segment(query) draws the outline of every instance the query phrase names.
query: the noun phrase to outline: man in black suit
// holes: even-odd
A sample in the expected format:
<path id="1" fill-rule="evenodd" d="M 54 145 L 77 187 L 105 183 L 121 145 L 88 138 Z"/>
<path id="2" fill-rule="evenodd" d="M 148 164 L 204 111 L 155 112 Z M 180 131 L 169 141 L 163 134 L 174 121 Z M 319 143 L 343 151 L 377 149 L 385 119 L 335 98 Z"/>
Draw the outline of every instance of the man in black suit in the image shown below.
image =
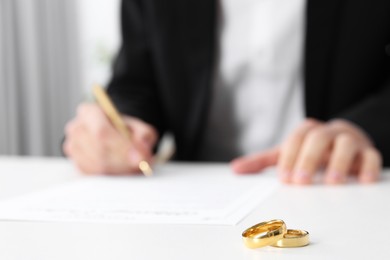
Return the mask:
<path id="1" fill-rule="evenodd" d="M 107 90 L 123 115 L 134 136 L 132 143 L 125 142 L 109 123 L 99 108 L 92 104 L 80 104 L 77 117 L 65 128 L 67 136 L 63 150 L 86 173 L 105 172 L 111 174 L 138 172 L 138 162 L 143 159 L 150 160 L 154 146 L 164 132 L 171 131 L 175 137 L 177 152 L 175 158 L 179 160 L 199 160 L 207 129 L 208 115 L 214 102 L 212 92 L 220 47 L 218 22 L 220 18 L 219 2 L 207 0 L 124 0 L 122 6 L 122 26 L 123 44 L 115 64 L 113 78 Z M 384 50 L 390 42 L 390 2 L 385 0 L 370 2 L 359 0 L 352 1 L 340 0 L 315 1 L 307 0 L 304 9 L 305 25 L 302 63 L 305 120 L 280 145 L 234 160 L 231 165 L 236 172 L 257 172 L 268 166 L 278 165 L 281 180 L 288 183 L 309 184 L 318 170 L 325 167 L 325 182 L 330 183 L 345 183 L 348 173 L 357 173 L 360 182 L 372 182 L 378 179 L 382 165 L 390 166 L 390 121 L 387 113 L 390 109 L 390 60 Z"/>

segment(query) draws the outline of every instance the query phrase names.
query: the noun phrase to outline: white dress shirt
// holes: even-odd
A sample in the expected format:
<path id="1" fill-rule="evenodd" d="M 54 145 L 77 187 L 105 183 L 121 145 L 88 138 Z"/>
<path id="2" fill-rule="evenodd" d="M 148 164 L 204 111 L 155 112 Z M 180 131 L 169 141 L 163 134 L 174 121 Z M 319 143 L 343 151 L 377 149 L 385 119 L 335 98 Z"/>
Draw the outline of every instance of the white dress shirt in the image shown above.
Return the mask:
<path id="1" fill-rule="evenodd" d="M 224 161 L 232 159 L 237 156 L 261 151 L 279 143 L 304 119 L 303 98 L 303 50 L 306 0 L 221 0 L 220 26 L 219 64 L 216 74 L 210 112 L 200 152 L 200 160 L 211 160 Z"/>

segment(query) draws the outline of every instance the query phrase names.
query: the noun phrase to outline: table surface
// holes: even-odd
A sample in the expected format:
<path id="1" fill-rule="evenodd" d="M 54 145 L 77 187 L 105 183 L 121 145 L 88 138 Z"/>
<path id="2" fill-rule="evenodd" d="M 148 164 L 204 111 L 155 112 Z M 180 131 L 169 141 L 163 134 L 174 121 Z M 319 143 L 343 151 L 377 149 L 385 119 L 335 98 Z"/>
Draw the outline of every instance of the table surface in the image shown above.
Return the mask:
<path id="1" fill-rule="evenodd" d="M 326 186 L 321 184 L 304 187 L 281 185 L 269 199 L 263 202 L 248 216 L 236 226 L 190 225 L 142 224 L 108 224 L 21 222 L 0 222 L 0 259 L 10 260 L 19 259 L 37 260 L 54 259 L 167 259 L 171 260 L 212 259 L 234 260 L 241 259 L 357 259 L 390 259 L 389 239 L 390 223 L 390 172 L 386 171 L 383 175 L 382 181 L 373 185 L 361 185 L 353 183 L 343 186 Z M 67 160 L 59 158 L 22 158 L 0 157 L 0 199 L 4 199 L 79 178 L 79 174 Z M 248 249 L 242 243 L 241 234 L 244 229 L 259 222 L 276 218 L 283 219 L 290 228 L 300 228 L 309 231 L 311 236 L 311 243 L 308 247 L 285 249 L 269 247 L 257 249 Z"/>

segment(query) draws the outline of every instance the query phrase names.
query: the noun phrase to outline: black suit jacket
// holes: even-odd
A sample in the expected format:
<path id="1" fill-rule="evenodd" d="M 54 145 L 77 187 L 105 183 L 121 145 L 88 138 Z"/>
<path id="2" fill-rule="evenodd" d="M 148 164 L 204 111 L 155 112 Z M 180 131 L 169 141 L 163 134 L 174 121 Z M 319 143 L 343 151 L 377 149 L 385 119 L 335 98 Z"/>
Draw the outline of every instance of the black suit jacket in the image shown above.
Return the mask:
<path id="1" fill-rule="evenodd" d="M 211 98 L 211 86 L 216 64 L 218 31 L 217 31 L 218 7 L 217 0 L 122 0 L 122 26 L 123 44 L 114 66 L 113 78 L 107 90 L 122 113 L 137 116 L 155 126 L 161 133 L 167 130 L 174 132 L 177 148 L 177 159 L 186 160 L 195 160 L 207 115 Z M 390 58 L 386 55 L 385 48 L 390 42 L 390 0 L 308 0 L 306 16 L 305 63 L 304 77 L 305 81 L 305 107 L 307 116 L 325 121 L 335 118 L 342 118 L 352 121 L 366 131 L 383 154 L 385 165 L 390 165 Z"/>

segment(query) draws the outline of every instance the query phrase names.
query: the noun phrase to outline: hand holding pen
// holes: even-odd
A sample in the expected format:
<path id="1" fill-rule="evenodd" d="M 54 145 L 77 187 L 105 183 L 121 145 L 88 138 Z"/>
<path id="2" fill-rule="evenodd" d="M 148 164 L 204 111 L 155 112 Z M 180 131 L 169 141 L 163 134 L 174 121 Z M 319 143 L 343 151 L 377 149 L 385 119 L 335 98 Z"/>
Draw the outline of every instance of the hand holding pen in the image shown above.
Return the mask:
<path id="1" fill-rule="evenodd" d="M 94 87 L 94 94 L 99 104 L 93 103 L 87 103 L 81 104 L 78 108 L 76 117 L 65 127 L 66 137 L 63 147 L 65 154 L 73 160 L 78 168 L 83 172 L 89 174 L 100 174 L 121 175 L 135 173 L 142 171 L 146 175 L 151 175 L 152 171 L 150 164 L 153 154 L 152 152 L 157 140 L 157 132 L 154 127 L 136 118 L 128 116 L 119 116 L 114 107 L 114 113 L 105 100 L 104 91 L 99 87 Z"/>

